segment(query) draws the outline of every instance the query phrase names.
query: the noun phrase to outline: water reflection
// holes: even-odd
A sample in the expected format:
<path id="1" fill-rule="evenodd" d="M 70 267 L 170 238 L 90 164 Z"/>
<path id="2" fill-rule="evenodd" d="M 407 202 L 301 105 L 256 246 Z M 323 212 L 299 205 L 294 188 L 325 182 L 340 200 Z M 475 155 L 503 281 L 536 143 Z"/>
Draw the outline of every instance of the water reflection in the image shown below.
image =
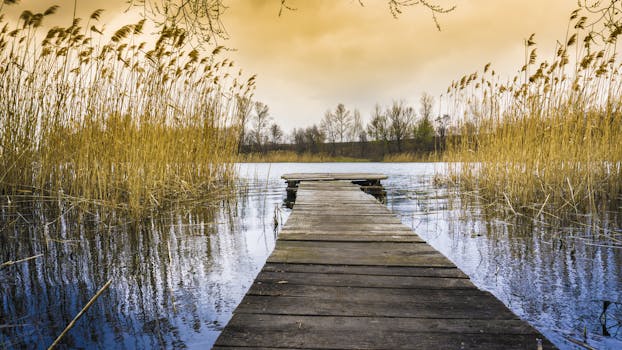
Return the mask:
<path id="1" fill-rule="evenodd" d="M 559 223 L 544 222 L 522 217 L 501 217 L 486 210 L 475 202 L 470 202 L 468 206 L 461 204 L 459 198 L 450 197 L 446 190 L 427 186 L 427 190 L 415 185 L 409 190 L 392 191 L 389 201 L 391 208 L 402 216 L 403 222 L 413 227 L 420 235 L 454 262 L 470 276 L 478 287 L 491 291 L 518 315 L 527 320 L 541 331 L 561 348 L 575 348 L 579 343 L 597 348 L 622 348 L 622 291 L 622 248 L 614 242 L 598 236 L 589 222 L 583 221 Z M 614 230 L 620 230 L 620 220 L 613 212 L 612 215 L 601 219 L 600 224 Z"/>
<path id="2" fill-rule="evenodd" d="M 0 263 L 43 254 L 36 258 L 0 268 L 0 348 L 46 348 L 96 291 L 111 277 L 114 283 L 80 320 L 63 341 L 63 348 L 210 348 L 274 246 L 274 224 L 284 222 L 290 212 L 281 206 L 287 193 L 280 174 L 291 172 L 382 172 L 391 176 L 384 184 L 387 191 L 387 205 L 418 233 L 465 271 L 479 287 L 491 291 L 521 317 L 529 321 L 560 347 L 569 349 L 579 347 L 573 342 L 586 343 L 595 348 L 622 348 L 622 250 L 598 235 L 604 233 L 622 235 L 619 213 L 598 220 L 560 223 L 541 222 L 519 217 L 494 215 L 475 202 L 465 206 L 446 189 L 432 186 L 434 173 L 444 171 L 444 164 L 245 164 L 240 167 L 241 178 L 240 195 L 237 199 L 214 206 L 202 205 L 183 207 L 141 222 L 125 222 L 123 218 L 101 218 L 96 215 L 78 214 L 77 210 L 54 203 L 2 203 L 0 207 Z M 120 222 L 114 226 L 103 222 Z"/>
<path id="3" fill-rule="evenodd" d="M 46 348 L 103 284 L 110 278 L 114 282 L 63 339 L 61 348 L 209 348 L 248 288 L 274 245 L 274 234 L 267 222 L 271 219 L 271 208 L 282 199 L 273 190 L 257 195 L 242 194 L 237 200 L 222 203 L 217 207 L 179 208 L 164 215 L 154 216 L 142 222 L 120 222 L 115 225 L 106 225 L 107 220 L 56 205 L 4 204 L 2 208 L 0 242 L 0 263 L 40 254 L 39 258 L 3 267 L 0 271 L 0 348 Z"/>

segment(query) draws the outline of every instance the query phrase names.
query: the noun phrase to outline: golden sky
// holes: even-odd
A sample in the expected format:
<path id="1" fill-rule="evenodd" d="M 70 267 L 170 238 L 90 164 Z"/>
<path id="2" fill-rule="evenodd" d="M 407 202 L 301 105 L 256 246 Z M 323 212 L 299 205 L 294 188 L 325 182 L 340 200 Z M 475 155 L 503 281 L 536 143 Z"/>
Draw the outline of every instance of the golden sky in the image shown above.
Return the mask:
<path id="1" fill-rule="evenodd" d="M 374 104 L 388 105 L 394 100 L 404 100 L 412 105 L 417 105 L 419 97 L 424 91 L 438 97 L 453 80 L 479 69 L 489 61 L 498 72 L 513 76 L 520 68 L 524 59 L 523 40 L 535 31 L 539 52 L 546 55 L 553 50 L 557 38 L 564 39 L 568 18 L 577 2 L 570 0 L 469 0 L 443 1 L 438 3 L 457 6 L 453 12 L 439 17 L 442 30 L 438 32 L 428 11 L 419 7 L 408 8 L 398 19 L 393 18 L 384 0 L 366 0 L 363 8 L 354 0 L 289 1 L 298 11 L 286 12 L 278 18 L 279 2 L 272 0 L 255 1 L 231 0 L 225 19 L 231 38 L 230 44 L 238 50 L 234 55 L 238 63 L 247 71 L 259 74 L 256 98 L 270 105 L 272 116 L 288 130 L 294 127 L 306 126 L 319 121 L 327 108 L 333 109 L 340 102 L 351 108 L 359 108 L 364 118 L 368 118 Z"/>
<path id="2" fill-rule="evenodd" d="M 349 109 L 358 108 L 366 120 L 375 102 L 386 105 L 397 99 L 416 106 L 420 95 L 425 91 L 437 97 L 444 92 L 452 80 L 482 68 L 488 61 L 502 75 L 513 76 L 520 68 L 524 59 L 523 40 L 535 31 L 540 57 L 549 57 L 557 39 L 564 39 L 569 15 L 576 5 L 574 0 L 437 0 L 438 4 L 458 6 L 453 12 L 438 17 L 443 31 L 437 31 L 429 12 L 421 7 L 410 7 L 397 19 L 393 18 L 388 9 L 386 0 L 365 0 L 362 8 L 356 0 L 288 0 L 288 4 L 298 9 L 278 16 L 280 0 L 224 0 L 229 7 L 223 18 L 231 39 L 222 43 L 237 50 L 229 54 L 248 75 L 258 74 L 256 98 L 269 105 L 271 115 L 287 131 L 319 122 L 325 111 L 343 102 Z M 124 23 L 130 14 L 123 13 L 125 0 L 78 0 L 78 12 L 85 16 L 99 7 L 107 9 L 108 28 L 113 29 Z M 22 6 L 40 11 L 50 4 L 62 5 L 58 15 L 71 17 L 74 0 L 42 1 L 22 0 Z"/>

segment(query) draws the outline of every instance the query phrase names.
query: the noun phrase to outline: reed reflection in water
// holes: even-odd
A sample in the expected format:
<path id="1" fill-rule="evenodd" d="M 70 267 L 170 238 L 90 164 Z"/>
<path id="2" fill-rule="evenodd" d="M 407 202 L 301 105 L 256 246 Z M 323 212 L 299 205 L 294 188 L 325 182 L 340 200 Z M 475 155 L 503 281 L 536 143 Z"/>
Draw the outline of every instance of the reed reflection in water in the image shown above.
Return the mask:
<path id="1" fill-rule="evenodd" d="M 404 178 L 390 185 L 388 202 L 393 211 L 399 213 L 403 221 L 433 246 L 447 256 L 470 277 L 479 288 L 490 291 L 520 317 L 532 324 L 562 349 L 586 348 L 578 345 L 574 341 L 600 349 L 622 349 L 622 244 L 604 237 L 622 234 L 620 213 L 612 212 L 600 218 L 577 217 L 572 220 L 535 220 L 531 218 L 495 213 L 475 199 L 465 203 L 445 189 L 430 186 L 431 177 L 413 177 L 408 180 Z M 411 186 L 400 186 L 407 181 Z"/>
<path id="2" fill-rule="evenodd" d="M 1 215 L 0 263 L 43 254 L 29 261 L 0 268 L 0 348 L 46 348 L 106 281 L 112 279 L 113 283 L 64 338 L 61 348 L 210 348 L 274 246 L 273 218 L 275 205 L 283 200 L 278 190 L 254 196 L 245 193 L 216 207 L 183 208 L 139 222 L 123 222 L 124 218 L 115 218 L 122 223 L 115 225 L 102 224 L 116 219 L 79 214 L 77 210 L 52 203 L 3 203 Z"/>
<path id="3" fill-rule="evenodd" d="M 521 317 L 537 328 L 562 349 L 577 349 L 576 341 L 601 349 L 622 349 L 622 247 L 601 237 L 601 233 L 622 236 L 620 213 L 613 212 L 602 218 L 579 218 L 566 222 L 534 221 L 528 218 L 493 214 L 478 202 L 463 203 L 447 188 L 433 186 L 434 173 L 445 171 L 445 164 L 401 163 L 286 164 L 244 164 L 240 166 L 241 186 L 238 198 L 215 207 L 195 205 L 137 222 L 109 226 L 102 223 L 113 220 L 78 214 L 75 210 L 50 203 L 2 203 L 0 214 L 0 263 L 43 254 L 35 259 L 0 268 L 0 348 L 46 348 L 94 293 L 111 277 L 114 283 L 80 320 L 63 341 L 64 348 L 210 348 L 274 247 L 274 217 L 282 224 L 290 212 L 282 206 L 286 193 L 281 174 L 291 172 L 378 172 L 386 174 L 387 204 L 404 222 L 467 273 L 478 287 L 490 291 Z"/>

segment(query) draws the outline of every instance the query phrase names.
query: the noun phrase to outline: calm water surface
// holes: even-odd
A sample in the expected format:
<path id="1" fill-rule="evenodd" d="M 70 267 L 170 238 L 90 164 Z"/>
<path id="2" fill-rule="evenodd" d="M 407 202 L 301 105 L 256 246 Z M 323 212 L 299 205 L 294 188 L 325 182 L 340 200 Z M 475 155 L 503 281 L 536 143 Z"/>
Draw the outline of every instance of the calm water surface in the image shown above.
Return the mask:
<path id="1" fill-rule="evenodd" d="M 581 349 L 567 339 L 586 343 L 595 348 L 622 349 L 622 249 L 595 239 L 592 225 L 568 224 L 554 230 L 544 224 L 515 218 L 489 218 L 476 204 L 463 208 L 457 199 L 451 200 L 447 190 L 431 185 L 435 172 L 444 172 L 444 164 L 329 163 L 319 164 L 240 164 L 242 183 L 239 198 L 217 206 L 199 205 L 137 222 L 120 221 L 117 225 L 103 224 L 114 219 L 78 214 L 72 208 L 53 203 L 2 203 L 0 214 L 0 263 L 42 254 L 39 258 L 0 268 L 0 349 L 27 348 L 46 348 L 103 284 L 112 278 L 112 285 L 94 304 L 64 339 L 62 348 L 210 348 L 273 248 L 278 225 L 284 223 L 290 211 L 282 206 L 285 195 L 285 184 L 279 177 L 286 172 L 383 172 L 391 177 L 383 183 L 388 191 L 387 205 L 409 226 L 466 272 L 480 288 L 491 291 L 517 314 L 531 323 L 562 349 Z M 622 234 L 619 218 L 613 217 L 600 225 L 610 232 Z"/>

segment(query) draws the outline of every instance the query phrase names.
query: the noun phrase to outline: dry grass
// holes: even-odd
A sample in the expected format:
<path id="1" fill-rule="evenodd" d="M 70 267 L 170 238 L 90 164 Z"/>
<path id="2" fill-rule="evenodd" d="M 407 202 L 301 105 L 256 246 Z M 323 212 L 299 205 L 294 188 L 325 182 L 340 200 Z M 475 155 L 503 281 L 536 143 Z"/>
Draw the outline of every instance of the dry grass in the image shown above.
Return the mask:
<path id="1" fill-rule="evenodd" d="M 71 26 L 64 28 L 55 27 L 43 34 L 42 20 L 56 11 L 54 7 L 43 13 L 23 12 L 16 26 L 1 18 L 0 24 L 0 192 L 6 195 L 29 193 L 44 196 L 54 195 L 136 212 L 159 207 L 179 197 L 212 194 L 223 188 L 234 176 L 233 165 L 237 144 L 236 96 L 250 96 L 255 79 L 244 80 L 240 73 L 233 71 L 233 62 L 219 58 L 220 47 L 205 55 L 185 46 L 186 32 L 176 28 L 163 28 L 157 41 L 152 47 L 141 41 L 144 21 L 124 26 L 113 33 L 109 41 L 98 22 L 101 11 L 96 11 L 86 21 L 74 20 Z"/>
<path id="2" fill-rule="evenodd" d="M 555 49 L 557 53 L 552 63 L 546 61 L 538 62 L 533 36 L 525 42 L 525 65 L 519 75 L 508 81 L 502 81 L 487 64 L 482 73 L 473 73 L 452 84 L 448 92 L 454 107 L 453 114 L 463 117 L 457 132 L 462 136 L 447 149 L 445 159 L 463 163 L 452 170 L 452 176 L 465 191 L 476 189 L 490 203 L 502 204 L 514 212 L 530 211 L 539 215 L 546 213 L 554 215 L 571 212 L 595 212 L 618 206 L 622 198 L 622 74 L 616 43 L 619 33 L 605 33 L 604 40 L 597 40 L 584 28 L 586 20 L 577 12 L 572 15 L 567 39 Z"/>
<path id="3" fill-rule="evenodd" d="M 329 162 L 364 162 L 369 160 L 342 156 L 334 156 L 324 153 L 304 153 L 300 154 L 293 151 L 271 151 L 264 154 L 260 153 L 253 153 L 240 155 L 239 162 L 262 163 L 293 162 L 300 163 Z"/>
<path id="4" fill-rule="evenodd" d="M 383 156 L 383 162 L 437 162 L 441 160 L 440 155 L 432 153 L 400 153 L 396 154 L 391 154 Z"/>

